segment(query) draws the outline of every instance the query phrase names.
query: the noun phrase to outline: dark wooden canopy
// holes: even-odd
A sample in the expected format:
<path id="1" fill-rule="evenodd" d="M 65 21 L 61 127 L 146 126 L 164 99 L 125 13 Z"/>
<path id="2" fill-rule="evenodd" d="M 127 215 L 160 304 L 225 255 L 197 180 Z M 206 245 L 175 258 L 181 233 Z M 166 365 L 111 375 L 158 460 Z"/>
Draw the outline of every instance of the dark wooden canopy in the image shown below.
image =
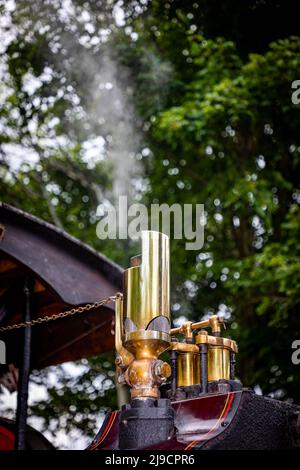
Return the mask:
<path id="1" fill-rule="evenodd" d="M 94 302 L 111 295 L 122 289 L 122 269 L 114 263 L 88 246 L 48 223 L 6 204 L 0 204 L 0 326 L 22 322 L 24 313 L 24 283 L 30 278 L 33 284 L 32 307 L 31 318 L 54 314 L 72 307 Z M 112 329 L 114 306 L 111 304 L 95 310 L 45 324 L 32 327 L 32 345 L 31 368 L 38 368 L 95 355 L 113 348 L 114 340 Z M 15 330 L 0 334 L 0 339 L 6 342 L 7 362 L 19 366 L 22 354 L 22 330 Z"/>

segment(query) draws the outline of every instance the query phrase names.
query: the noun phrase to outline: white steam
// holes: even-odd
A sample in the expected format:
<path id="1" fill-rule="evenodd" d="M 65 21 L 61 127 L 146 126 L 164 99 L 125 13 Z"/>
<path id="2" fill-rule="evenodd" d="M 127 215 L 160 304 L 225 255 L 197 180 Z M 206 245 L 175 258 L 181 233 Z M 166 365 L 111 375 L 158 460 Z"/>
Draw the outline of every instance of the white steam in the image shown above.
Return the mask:
<path id="1" fill-rule="evenodd" d="M 87 56 L 82 63 L 88 67 L 90 77 L 89 84 L 89 95 L 90 99 L 87 105 L 87 111 L 89 120 L 92 124 L 94 129 L 99 129 L 106 141 L 107 160 L 112 163 L 113 173 L 113 194 L 115 200 L 121 195 L 126 195 L 131 199 L 133 196 L 133 186 L 132 181 L 141 175 L 141 166 L 136 157 L 141 142 L 141 138 L 135 125 L 135 116 L 133 106 L 128 96 L 130 88 L 127 84 L 127 77 L 124 77 L 125 71 L 120 82 L 120 70 L 107 53 L 102 59 L 101 63 L 96 62 Z"/>

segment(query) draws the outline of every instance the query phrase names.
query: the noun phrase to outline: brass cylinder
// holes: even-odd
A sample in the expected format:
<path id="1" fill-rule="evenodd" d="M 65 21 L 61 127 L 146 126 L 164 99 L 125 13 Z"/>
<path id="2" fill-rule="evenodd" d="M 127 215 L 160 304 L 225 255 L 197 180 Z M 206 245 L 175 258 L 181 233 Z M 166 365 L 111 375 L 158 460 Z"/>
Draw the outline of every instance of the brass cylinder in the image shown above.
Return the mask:
<path id="1" fill-rule="evenodd" d="M 230 380 L 230 350 L 226 348 L 217 346 L 209 346 L 208 351 L 208 381 L 217 381 L 221 379 Z"/>
<path id="2" fill-rule="evenodd" d="M 190 352 L 184 352 L 182 353 L 178 353 L 177 362 L 177 386 L 182 387 L 200 384 L 200 357 L 198 353 Z"/>
<path id="3" fill-rule="evenodd" d="M 168 236 L 162 233 L 154 231 L 142 231 L 141 237 L 142 247 L 141 264 L 127 269 L 124 274 L 124 317 L 132 321 L 138 330 L 146 328 L 150 321 L 159 316 L 166 316 L 170 322 L 169 291 L 169 240 Z"/>
<path id="4" fill-rule="evenodd" d="M 133 321 L 133 322 L 137 328 L 140 325 L 139 318 L 139 312 L 141 307 L 140 286 L 140 266 L 136 266 L 126 269 L 124 273 L 124 312 L 123 319 L 128 318 Z"/>
<path id="5" fill-rule="evenodd" d="M 131 388 L 131 398 L 159 397 L 159 387 L 169 376 L 170 368 L 167 364 L 163 365 L 157 358 L 165 350 L 169 347 L 170 343 L 169 272 L 169 238 L 164 234 L 153 231 L 143 231 L 141 235 L 142 254 L 133 259 L 131 267 L 124 272 L 124 297 L 123 312 L 124 330 L 123 345 L 134 358 L 124 374 L 124 379 Z"/>

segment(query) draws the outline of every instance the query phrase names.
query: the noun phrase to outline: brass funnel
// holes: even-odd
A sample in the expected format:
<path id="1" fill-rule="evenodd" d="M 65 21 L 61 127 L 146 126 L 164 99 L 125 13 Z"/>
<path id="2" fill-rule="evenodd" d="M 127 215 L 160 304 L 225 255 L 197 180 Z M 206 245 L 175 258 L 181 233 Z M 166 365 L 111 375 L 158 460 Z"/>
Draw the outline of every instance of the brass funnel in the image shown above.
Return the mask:
<path id="1" fill-rule="evenodd" d="M 134 258 L 134 266 L 126 270 L 124 276 L 124 317 L 128 324 L 132 322 L 138 330 L 146 329 L 150 322 L 157 317 L 164 316 L 170 325 L 170 318 L 169 295 L 170 288 L 169 283 L 169 240 L 168 236 L 162 233 L 154 231 L 142 231 L 141 238 L 142 253 L 140 257 Z M 170 328 L 168 327 L 168 334 Z"/>
<path id="2" fill-rule="evenodd" d="M 171 374 L 170 366 L 158 360 L 158 356 L 170 346 L 169 272 L 169 238 L 163 233 L 152 231 L 143 231 L 141 235 L 142 252 L 140 257 L 134 257 L 133 266 L 124 271 L 124 295 L 122 321 L 116 321 L 116 327 L 119 323 L 121 329 L 122 346 L 127 352 L 125 358 L 124 349 L 117 359 L 117 365 L 123 368 L 123 374 L 120 374 L 120 379 L 130 385 L 132 398 L 148 397 L 159 398 L 159 387 Z M 133 359 L 128 366 L 128 354 L 132 355 Z M 119 332 L 116 336 L 120 337 Z"/>

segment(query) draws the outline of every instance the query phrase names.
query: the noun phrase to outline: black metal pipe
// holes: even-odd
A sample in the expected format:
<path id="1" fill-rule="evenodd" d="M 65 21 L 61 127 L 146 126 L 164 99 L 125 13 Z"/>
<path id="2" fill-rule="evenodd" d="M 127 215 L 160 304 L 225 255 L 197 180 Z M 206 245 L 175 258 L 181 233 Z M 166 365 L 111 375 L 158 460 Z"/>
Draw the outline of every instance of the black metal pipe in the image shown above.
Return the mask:
<path id="1" fill-rule="evenodd" d="M 171 399 L 174 399 L 176 394 L 177 384 L 177 352 L 173 350 L 172 350 L 170 354 L 171 369 L 172 373 L 171 378 Z"/>
<path id="2" fill-rule="evenodd" d="M 200 366 L 201 384 L 202 394 L 206 394 L 208 390 L 208 386 L 207 367 L 207 352 L 208 348 L 207 344 L 201 344 L 199 350 L 200 348 Z"/>
<path id="3" fill-rule="evenodd" d="M 23 354 L 22 363 L 20 368 L 17 403 L 16 422 L 15 450 L 24 450 L 26 443 L 26 425 L 27 417 L 28 395 L 28 390 L 30 370 L 31 342 L 31 327 L 24 328 L 23 345 Z M 24 321 L 31 321 L 31 306 L 32 300 L 31 295 L 33 291 L 34 281 L 31 279 L 26 279 L 24 287 L 25 302 Z"/>
<path id="4" fill-rule="evenodd" d="M 235 357 L 235 353 L 231 351 L 230 354 L 230 378 L 231 380 L 235 380 L 235 364 L 236 362 Z"/>

